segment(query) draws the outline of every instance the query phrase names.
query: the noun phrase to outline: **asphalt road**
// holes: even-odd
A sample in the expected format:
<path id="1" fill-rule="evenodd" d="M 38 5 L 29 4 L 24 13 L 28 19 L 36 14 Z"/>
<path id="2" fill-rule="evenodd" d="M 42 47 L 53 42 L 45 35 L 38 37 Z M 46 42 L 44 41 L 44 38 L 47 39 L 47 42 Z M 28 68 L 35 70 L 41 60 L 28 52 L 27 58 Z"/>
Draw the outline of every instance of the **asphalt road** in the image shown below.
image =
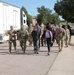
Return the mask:
<path id="1" fill-rule="evenodd" d="M 55 60 L 58 54 L 58 48 L 56 44 L 54 44 L 54 45 L 51 49 L 50 55 L 48 57 L 47 52 L 47 47 L 41 47 L 40 50 L 39 54 L 34 54 L 33 47 L 29 46 L 27 46 L 26 52 L 24 55 L 19 45 L 19 42 L 17 45 L 17 52 L 15 52 L 14 48 L 12 48 L 12 52 L 10 55 L 8 52 L 8 43 L 6 42 L 2 44 L 0 44 L 0 75 L 47 75 L 49 70 L 53 64 L 53 63 Z"/>

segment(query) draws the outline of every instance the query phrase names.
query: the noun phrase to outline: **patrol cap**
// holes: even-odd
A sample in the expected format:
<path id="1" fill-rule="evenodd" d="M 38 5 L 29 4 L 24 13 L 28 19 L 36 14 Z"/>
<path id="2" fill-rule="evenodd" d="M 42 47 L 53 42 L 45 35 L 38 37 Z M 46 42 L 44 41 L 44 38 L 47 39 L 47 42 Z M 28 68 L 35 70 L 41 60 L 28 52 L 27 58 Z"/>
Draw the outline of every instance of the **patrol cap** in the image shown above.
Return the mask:
<path id="1" fill-rule="evenodd" d="M 14 27 L 12 25 L 9 27 Z"/>
<path id="2" fill-rule="evenodd" d="M 11 28 L 13 28 L 12 24 L 10 27 Z"/>
<path id="3" fill-rule="evenodd" d="M 59 27 L 62 27 L 62 25 L 59 25 Z"/>

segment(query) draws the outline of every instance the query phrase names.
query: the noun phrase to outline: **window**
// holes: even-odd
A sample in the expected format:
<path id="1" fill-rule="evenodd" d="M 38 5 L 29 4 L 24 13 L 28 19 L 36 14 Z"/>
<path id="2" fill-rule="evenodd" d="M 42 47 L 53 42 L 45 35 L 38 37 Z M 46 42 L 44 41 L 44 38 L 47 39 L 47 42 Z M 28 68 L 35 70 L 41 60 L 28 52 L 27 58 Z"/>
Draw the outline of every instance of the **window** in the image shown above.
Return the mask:
<path id="1" fill-rule="evenodd" d="M 25 17 L 25 13 L 23 16 Z"/>
<path id="2" fill-rule="evenodd" d="M 25 19 L 24 22 L 25 24 Z"/>

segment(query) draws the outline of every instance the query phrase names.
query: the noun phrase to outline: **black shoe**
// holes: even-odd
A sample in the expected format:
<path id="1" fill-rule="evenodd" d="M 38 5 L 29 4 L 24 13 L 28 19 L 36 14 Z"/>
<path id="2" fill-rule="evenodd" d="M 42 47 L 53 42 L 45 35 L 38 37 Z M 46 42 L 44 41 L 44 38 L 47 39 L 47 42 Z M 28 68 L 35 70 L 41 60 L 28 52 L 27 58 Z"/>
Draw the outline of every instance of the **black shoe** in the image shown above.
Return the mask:
<path id="1" fill-rule="evenodd" d="M 9 53 L 10 54 L 11 54 L 10 50 Z"/>
<path id="2" fill-rule="evenodd" d="M 23 48 L 22 46 L 22 50 L 23 52 Z"/>
<path id="3" fill-rule="evenodd" d="M 59 52 L 63 51 L 61 50 L 60 48 Z"/>
<path id="4" fill-rule="evenodd" d="M 25 49 L 23 47 L 23 53 L 25 53 Z"/>
<path id="5" fill-rule="evenodd" d="M 23 53 L 25 53 L 25 50 L 23 50 Z"/>
<path id="6" fill-rule="evenodd" d="M 49 52 L 46 54 L 50 55 Z"/>
<path id="7" fill-rule="evenodd" d="M 50 55 L 49 52 L 48 55 Z"/>
<path id="8" fill-rule="evenodd" d="M 16 50 L 16 46 L 14 49 Z"/>
<path id="9" fill-rule="evenodd" d="M 36 52 L 36 54 L 39 54 L 39 52 Z"/>
<path id="10" fill-rule="evenodd" d="M 9 55 L 11 52 L 11 48 L 9 51 Z"/>
<path id="11" fill-rule="evenodd" d="M 36 53 L 36 51 L 34 50 L 35 55 Z"/>

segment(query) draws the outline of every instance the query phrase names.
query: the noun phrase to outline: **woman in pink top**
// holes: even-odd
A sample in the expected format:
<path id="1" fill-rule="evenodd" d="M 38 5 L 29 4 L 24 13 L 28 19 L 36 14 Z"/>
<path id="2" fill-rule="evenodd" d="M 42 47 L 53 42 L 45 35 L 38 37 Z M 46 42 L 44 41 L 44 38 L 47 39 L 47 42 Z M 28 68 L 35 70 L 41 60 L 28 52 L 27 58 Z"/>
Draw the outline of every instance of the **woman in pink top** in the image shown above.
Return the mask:
<path id="1" fill-rule="evenodd" d="M 49 54 L 51 45 L 52 39 L 52 32 L 48 30 L 50 29 L 47 27 L 46 26 L 46 31 L 45 35 L 47 43 L 48 52 L 48 56 Z"/>

